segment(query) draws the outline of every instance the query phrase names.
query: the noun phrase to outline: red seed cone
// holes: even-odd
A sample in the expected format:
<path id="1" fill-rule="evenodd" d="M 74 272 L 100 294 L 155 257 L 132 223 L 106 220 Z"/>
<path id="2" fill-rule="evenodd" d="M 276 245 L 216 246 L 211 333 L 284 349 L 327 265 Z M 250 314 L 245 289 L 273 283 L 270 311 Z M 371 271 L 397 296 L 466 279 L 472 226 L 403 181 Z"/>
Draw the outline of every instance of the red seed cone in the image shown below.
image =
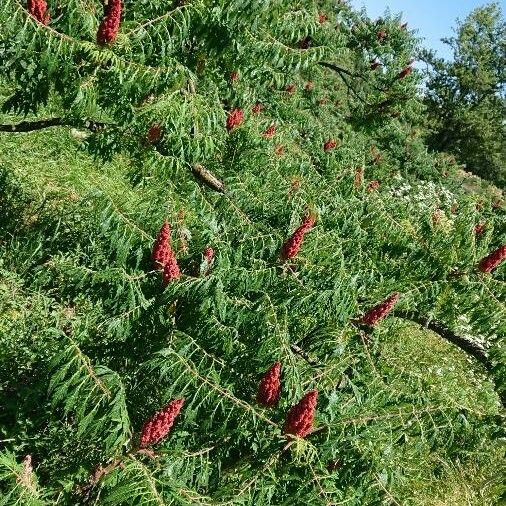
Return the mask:
<path id="1" fill-rule="evenodd" d="M 482 272 L 489 273 L 501 264 L 506 258 L 506 244 L 504 244 L 488 255 L 481 260 L 478 265 L 478 269 Z"/>
<path id="2" fill-rule="evenodd" d="M 325 13 L 320 12 L 318 18 L 319 24 L 323 24 L 327 21 L 327 17 Z"/>
<path id="3" fill-rule="evenodd" d="M 318 391 L 314 390 L 307 393 L 298 403 L 291 407 L 286 416 L 284 427 L 284 433 L 294 435 L 303 438 L 311 432 L 312 427 L 317 403 Z"/>
<path id="4" fill-rule="evenodd" d="M 397 75 L 397 79 L 401 80 L 408 76 L 412 73 L 413 68 L 411 66 L 407 66 Z"/>
<path id="5" fill-rule="evenodd" d="M 152 255 L 152 259 L 155 269 L 162 269 L 166 263 L 168 259 L 170 251 L 170 225 L 166 221 L 161 228 L 153 246 Z"/>
<path id="6" fill-rule="evenodd" d="M 359 321 L 364 324 L 371 326 L 373 326 L 387 316 L 388 314 L 393 308 L 399 299 L 401 293 L 395 292 L 382 302 L 375 306 L 365 313 L 363 317 Z"/>
<path id="7" fill-rule="evenodd" d="M 329 139 L 324 143 L 323 147 L 325 152 L 331 151 L 336 148 L 337 144 L 337 141 L 334 139 Z"/>
<path id="8" fill-rule="evenodd" d="M 50 19 L 50 17 L 47 11 L 47 4 L 45 0 L 27 0 L 27 9 L 30 14 L 42 24 L 47 25 Z"/>
<path id="9" fill-rule="evenodd" d="M 157 412 L 149 419 L 145 422 L 142 428 L 140 437 L 139 446 L 143 448 L 160 441 L 168 434 L 173 425 L 175 420 L 179 413 L 184 403 L 184 399 L 176 399 L 170 402 L 161 410 Z"/>
<path id="10" fill-rule="evenodd" d="M 243 121 L 244 117 L 244 113 L 242 109 L 237 108 L 233 110 L 228 114 L 226 126 L 229 131 L 233 130 L 236 127 L 241 125 Z"/>
<path id="11" fill-rule="evenodd" d="M 281 363 L 278 361 L 273 364 L 264 375 L 259 383 L 257 395 L 257 402 L 262 405 L 269 407 L 276 405 L 279 399 L 281 387 L 280 379 L 281 369 Z"/>
<path id="12" fill-rule="evenodd" d="M 108 3 L 104 7 L 104 15 L 97 31 L 97 45 L 104 45 L 112 43 L 116 38 L 119 31 L 122 7 L 121 0 L 108 0 Z"/>
<path id="13" fill-rule="evenodd" d="M 252 112 L 253 114 L 257 114 L 261 112 L 263 110 L 263 106 L 260 102 L 256 102 L 254 106 L 252 108 Z"/>
<path id="14" fill-rule="evenodd" d="M 286 240 L 282 247 L 281 254 L 281 259 L 286 260 L 295 257 L 298 253 L 302 244 L 305 233 L 313 227 L 315 222 L 315 218 L 311 215 L 307 215 L 302 223 L 296 230 L 289 239 Z"/>
<path id="15" fill-rule="evenodd" d="M 271 124 L 262 134 L 262 136 L 266 138 L 271 138 L 275 135 L 276 131 L 276 126 L 275 124 Z"/>
<path id="16" fill-rule="evenodd" d="M 179 279 L 181 275 L 180 269 L 178 265 L 177 260 L 172 250 L 169 249 L 168 257 L 164 266 L 162 280 L 163 285 L 166 286 L 172 281 Z"/>

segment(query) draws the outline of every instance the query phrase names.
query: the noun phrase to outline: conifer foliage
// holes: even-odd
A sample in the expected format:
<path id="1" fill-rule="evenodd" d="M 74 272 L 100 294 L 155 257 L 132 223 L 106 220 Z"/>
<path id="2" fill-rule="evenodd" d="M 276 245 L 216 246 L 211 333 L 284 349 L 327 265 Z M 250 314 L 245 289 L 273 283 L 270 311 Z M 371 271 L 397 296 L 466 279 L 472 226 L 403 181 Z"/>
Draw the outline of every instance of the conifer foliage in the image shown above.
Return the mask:
<path id="1" fill-rule="evenodd" d="M 430 153 L 424 142 L 418 70 L 410 63 L 418 43 L 397 15 L 374 20 L 342 1 L 272 2 L 230 0 L 146 1 L 95 0 L 41 1 L 1 0 L 0 5 L 0 389 L 0 504 L 208 505 L 438 504 L 455 495 L 464 504 L 496 505 L 500 493 L 505 367 L 505 213 L 497 194 L 470 192 L 454 160 Z"/>

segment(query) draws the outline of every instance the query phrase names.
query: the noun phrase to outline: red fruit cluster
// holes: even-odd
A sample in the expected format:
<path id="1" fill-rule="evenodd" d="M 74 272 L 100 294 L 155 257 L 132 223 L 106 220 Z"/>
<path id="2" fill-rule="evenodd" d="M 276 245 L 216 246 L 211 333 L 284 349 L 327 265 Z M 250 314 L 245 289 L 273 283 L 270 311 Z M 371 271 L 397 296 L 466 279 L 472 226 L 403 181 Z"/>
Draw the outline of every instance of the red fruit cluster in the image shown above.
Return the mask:
<path id="1" fill-rule="evenodd" d="M 161 441 L 169 432 L 184 403 L 184 399 L 177 399 L 172 401 L 164 408 L 156 413 L 148 420 L 144 424 L 141 431 L 140 440 L 139 444 L 142 449 L 150 445 Z"/>
<path id="2" fill-rule="evenodd" d="M 375 180 L 372 180 L 367 184 L 366 191 L 370 193 L 378 189 L 380 185 L 379 181 Z"/>
<path id="3" fill-rule="evenodd" d="M 479 262 L 478 267 L 481 272 L 488 273 L 490 272 L 500 265 L 506 258 L 506 244 L 504 244 L 491 253 L 485 257 Z"/>
<path id="4" fill-rule="evenodd" d="M 337 141 L 334 139 L 329 139 L 324 143 L 323 147 L 325 152 L 331 151 L 331 150 L 335 149 L 337 145 Z"/>
<path id="5" fill-rule="evenodd" d="M 302 244 L 305 233 L 311 229 L 314 225 L 315 221 L 314 217 L 311 215 L 307 215 L 302 223 L 296 230 L 289 239 L 286 240 L 282 247 L 281 254 L 281 259 L 286 260 L 295 257 L 298 253 Z"/>
<path id="6" fill-rule="evenodd" d="M 104 15 L 97 31 L 97 44 L 102 45 L 113 43 L 119 31 L 122 7 L 121 0 L 108 0 L 107 4 L 104 7 Z"/>
<path id="7" fill-rule="evenodd" d="M 316 389 L 307 393 L 298 403 L 291 407 L 286 416 L 284 427 L 284 433 L 294 435 L 303 438 L 310 433 L 312 428 L 317 402 L 318 393 Z"/>
<path id="8" fill-rule="evenodd" d="M 305 83 L 304 87 L 305 91 L 312 91 L 314 88 L 314 83 L 311 81 L 309 81 Z"/>
<path id="9" fill-rule="evenodd" d="M 161 228 L 153 246 L 152 255 L 152 259 L 155 269 L 160 269 L 164 267 L 168 259 L 171 250 L 170 243 L 170 225 L 166 221 Z"/>
<path id="10" fill-rule="evenodd" d="M 474 229 L 475 235 L 478 236 L 482 234 L 484 232 L 486 223 L 480 223 L 476 225 Z"/>
<path id="11" fill-rule="evenodd" d="M 395 292 L 382 302 L 369 310 L 365 314 L 360 320 L 361 323 L 371 326 L 373 326 L 387 316 L 388 314 L 393 308 L 399 299 L 401 295 L 397 292 Z"/>
<path id="12" fill-rule="evenodd" d="M 242 109 L 237 108 L 233 110 L 228 114 L 226 126 L 228 131 L 232 130 L 236 127 L 241 125 L 244 119 L 244 113 Z"/>
<path id="13" fill-rule="evenodd" d="M 263 106 L 260 102 L 256 102 L 254 106 L 252 108 L 252 112 L 253 114 L 257 114 L 261 112 L 263 110 Z"/>
<path id="14" fill-rule="evenodd" d="M 211 266 L 213 262 L 215 253 L 213 248 L 209 247 L 208 247 L 204 250 L 203 255 L 205 264 L 204 266 L 205 270 L 204 271 L 204 275 L 207 276 L 211 270 Z"/>
<path id="15" fill-rule="evenodd" d="M 380 43 L 384 41 L 387 36 L 387 33 L 383 30 L 379 30 L 381 31 L 378 31 L 376 36 L 378 41 Z"/>
<path id="16" fill-rule="evenodd" d="M 230 80 L 233 82 L 238 80 L 239 78 L 239 73 L 236 71 L 232 71 L 230 74 Z"/>
<path id="17" fill-rule="evenodd" d="M 162 132 L 161 125 L 158 123 L 154 123 L 149 129 L 147 135 L 147 140 L 150 144 L 154 144 L 158 142 L 161 138 Z"/>
<path id="18" fill-rule="evenodd" d="M 30 14 L 42 24 L 47 25 L 50 19 L 50 17 L 47 11 L 47 4 L 45 0 L 27 0 L 27 9 Z"/>
<path id="19" fill-rule="evenodd" d="M 397 79 L 401 80 L 408 76 L 412 73 L 413 68 L 411 66 L 407 66 L 397 75 Z"/>
<path id="20" fill-rule="evenodd" d="M 267 138 L 271 138 L 275 135 L 276 131 L 276 126 L 277 125 L 273 124 L 270 126 L 262 133 L 263 137 Z"/>
<path id="21" fill-rule="evenodd" d="M 364 170 L 362 167 L 358 167 L 355 172 L 354 181 L 354 188 L 357 189 L 361 187 L 363 180 Z"/>
<path id="22" fill-rule="evenodd" d="M 213 261 L 215 252 L 214 253 L 214 249 L 210 247 L 207 247 L 204 251 L 203 255 L 205 260 L 209 264 Z"/>
<path id="23" fill-rule="evenodd" d="M 275 362 L 263 376 L 259 384 L 257 395 L 257 401 L 258 403 L 268 407 L 276 405 L 279 399 L 281 387 L 280 379 L 281 369 L 281 362 Z"/>
<path id="24" fill-rule="evenodd" d="M 319 24 L 323 24 L 327 21 L 327 17 L 325 13 L 319 13 L 319 17 L 318 18 Z"/>
<path id="25" fill-rule="evenodd" d="M 284 154 L 284 146 L 279 144 L 274 147 L 274 151 L 277 156 L 280 157 Z"/>
<path id="26" fill-rule="evenodd" d="M 169 254 L 163 269 L 162 281 L 164 285 L 168 284 L 172 281 L 176 280 L 180 278 L 181 274 L 174 252 L 170 248 Z"/>
<path id="27" fill-rule="evenodd" d="M 299 42 L 299 48 L 303 49 L 307 49 L 310 47 L 312 40 L 310 36 L 306 36 L 305 38 L 300 41 Z"/>
<path id="28" fill-rule="evenodd" d="M 296 86 L 293 84 L 289 84 L 285 89 L 286 92 L 290 95 L 294 94 L 296 90 Z"/>

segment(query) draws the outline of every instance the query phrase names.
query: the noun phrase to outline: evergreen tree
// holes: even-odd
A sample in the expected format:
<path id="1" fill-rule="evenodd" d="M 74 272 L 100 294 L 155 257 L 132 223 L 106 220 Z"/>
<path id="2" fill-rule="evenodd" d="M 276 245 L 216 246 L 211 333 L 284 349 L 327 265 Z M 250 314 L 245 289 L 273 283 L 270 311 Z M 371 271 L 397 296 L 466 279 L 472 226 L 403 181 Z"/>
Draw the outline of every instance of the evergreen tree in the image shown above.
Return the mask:
<path id="1" fill-rule="evenodd" d="M 500 495 L 504 385 L 505 235 L 503 210 L 490 196 L 469 194 L 455 175 L 457 166 L 444 156 L 431 156 L 420 134 L 423 106 L 416 92 L 420 77 L 411 67 L 416 41 L 397 16 L 373 20 L 341 1 L 198 0 L 183 2 L 99 0 L 37 1 L 4 0 L 0 8 L 0 62 L 3 109 L 0 163 L 1 206 L 0 367 L 1 504 L 429 504 L 452 495 L 463 503 L 494 504 Z"/>
<path id="2" fill-rule="evenodd" d="M 472 172 L 503 186 L 506 181 L 506 23 L 498 3 L 492 3 L 486 6 L 477 8 L 462 22 L 457 25 L 456 36 L 443 40 L 453 51 L 453 61 L 445 61 L 426 51 L 424 58 L 430 65 L 425 102 L 428 113 L 428 125 L 431 131 L 428 141 L 432 148 L 454 154 Z"/>

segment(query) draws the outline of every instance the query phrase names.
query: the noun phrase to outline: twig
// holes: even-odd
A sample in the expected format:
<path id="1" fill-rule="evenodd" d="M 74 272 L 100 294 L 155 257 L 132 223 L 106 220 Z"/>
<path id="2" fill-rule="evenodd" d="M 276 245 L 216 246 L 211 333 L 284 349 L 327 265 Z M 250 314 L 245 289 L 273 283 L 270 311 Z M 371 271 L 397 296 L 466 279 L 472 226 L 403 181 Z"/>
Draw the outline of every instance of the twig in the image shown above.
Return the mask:
<path id="1" fill-rule="evenodd" d="M 29 132 L 43 129 L 58 126 L 71 126 L 79 128 L 85 128 L 93 132 L 100 130 L 108 126 L 106 123 L 99 122 L 88 119 L 78 120 L 67 118 L 55 117 L 57 118 L 50 118 L 41 120 L 29 121 L 25 121 L 15 124 L 0 124 L 0 131 L 4 132 L 17 133 Z"/>

